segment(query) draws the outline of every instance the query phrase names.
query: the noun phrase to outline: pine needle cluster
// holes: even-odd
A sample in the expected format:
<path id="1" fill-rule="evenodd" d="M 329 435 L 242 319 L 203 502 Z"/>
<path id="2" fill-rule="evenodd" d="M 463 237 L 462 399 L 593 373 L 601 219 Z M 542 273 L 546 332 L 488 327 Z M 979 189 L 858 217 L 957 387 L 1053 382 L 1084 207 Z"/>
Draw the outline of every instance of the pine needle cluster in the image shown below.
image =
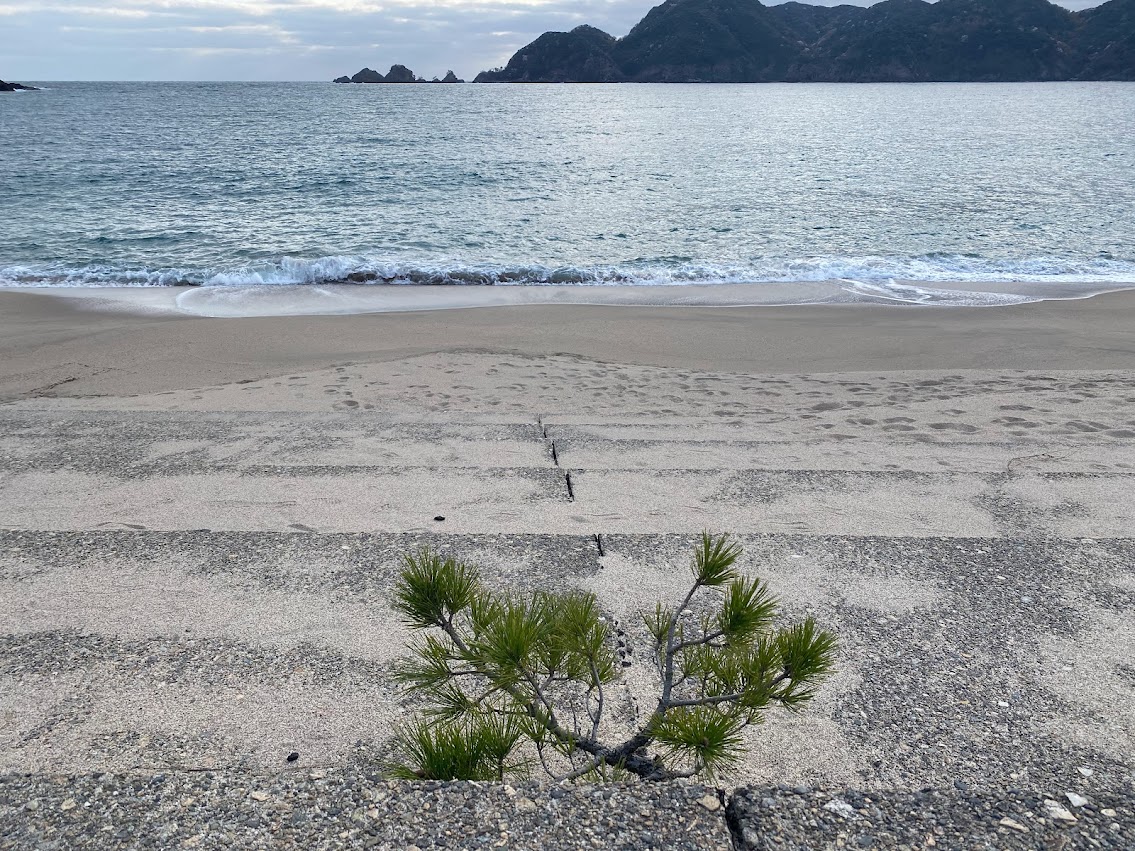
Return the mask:
<path id="1" fill-rule="evenodd" d="M 538 766 L 556 780 L 632 775 L 651 781 L 700 775 L 708 778 L 735 765 L 744 752 L 742 732 L 774 705 L 796 711 L 809 701 L 833 666 L 837 639 L 810 619 L 790 626 L 778 626 L 779 605 L 764 583 L 741 575 L 735 567 L 742 548 L 728 537 L 703 533 L 692 557 L 690 590 L 674 608 L 658 605 L 644 616 L 660 693 L 647 721 L 623 741 L 605 741 L 612 698 L 619 676 L 613 632 L 592 594 L 535 592 L 528 597 L 485 590 L 475 568 L 427 549 L 407 556 L 396 591 L 395 607 L 408 627 L 425 634 L 397 673 L 401 684 L 426 698 L 422 717 L 398 730 L 391 773 L 404 778 L 492 780 L 528 775 Z M 718 604 L 707 610 L 702 596 L 716 593 Z"/>

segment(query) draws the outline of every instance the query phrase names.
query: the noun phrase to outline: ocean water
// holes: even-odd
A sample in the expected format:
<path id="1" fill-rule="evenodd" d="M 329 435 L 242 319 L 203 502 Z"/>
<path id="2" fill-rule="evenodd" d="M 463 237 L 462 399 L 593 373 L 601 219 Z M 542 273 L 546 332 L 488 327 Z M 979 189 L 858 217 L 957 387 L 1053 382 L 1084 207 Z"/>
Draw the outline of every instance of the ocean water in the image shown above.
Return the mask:
<path id="1" fill-rule="evenodd" d="M 576 285 L 580 286 L 830 282 L 847 296 L 928 303 L 1002 303 L 1135 285 L 1135 83 L 873 85 L 357 86 L 310 83 L 47 83 L 43 92 L 0 96 L 0 286 L 173 286 L 234 287 L 331 284 Z M 816 288 L 779 287 L 780 300 L 815 298 Z"/>

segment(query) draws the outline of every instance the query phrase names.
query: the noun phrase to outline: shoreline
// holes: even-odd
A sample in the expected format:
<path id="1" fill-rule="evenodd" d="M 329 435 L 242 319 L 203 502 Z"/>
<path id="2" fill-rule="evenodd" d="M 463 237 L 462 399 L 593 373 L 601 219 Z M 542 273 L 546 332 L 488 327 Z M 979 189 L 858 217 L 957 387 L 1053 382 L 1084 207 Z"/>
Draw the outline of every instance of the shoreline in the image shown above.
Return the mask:
<path id="1" fill-rule="evenodd" d="M 483 285 L 324 284 L 278 284 L 235 286 L 132 286 L 20 287 L 0 288 L 0 293 L 15 292 L 61 299 L 92 310 L 216 318 L 242 318 L 282 316 L 336 316 L 482 308 L 568 305 L 583 307 L 825 307 L 855 305 L 875 305 L 897 307 L 1003 307 L 1021 304 L 1082 300 L 1110 293 L 1135 291 L 1135 282 L 984 282 L 899 280 L 876 282 L 836 279 L 820 281 L 725 283 L 694 283 L 667 285 Z"/>

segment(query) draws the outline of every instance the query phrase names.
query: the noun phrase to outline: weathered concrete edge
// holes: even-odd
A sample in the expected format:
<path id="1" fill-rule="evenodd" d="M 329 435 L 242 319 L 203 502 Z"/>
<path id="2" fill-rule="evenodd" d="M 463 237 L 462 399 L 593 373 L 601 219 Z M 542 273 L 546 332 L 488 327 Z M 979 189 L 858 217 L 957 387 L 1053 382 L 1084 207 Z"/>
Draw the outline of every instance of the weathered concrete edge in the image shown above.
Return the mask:
<path id="1" fill-rule="evenodd" d="M 868 847 L 1135 848 L 1135 790 L 1082 790 L 1078 793 L 958 788 L 911 791 L 867 791 L 797 787 L 742 787 L 730 793 L 695 783 L 576 785 L 387 781 L 371 770 L 333 772 L 296 770 L 272 775 L 231 773 L 222 771 L 76 775 L 0 774 L 0 849 L 45 848 L 91 849 L 146 848 L 355 848 L 509 847 L 556 851 L 598 843 L 605 848 L 732 849 Z"/>

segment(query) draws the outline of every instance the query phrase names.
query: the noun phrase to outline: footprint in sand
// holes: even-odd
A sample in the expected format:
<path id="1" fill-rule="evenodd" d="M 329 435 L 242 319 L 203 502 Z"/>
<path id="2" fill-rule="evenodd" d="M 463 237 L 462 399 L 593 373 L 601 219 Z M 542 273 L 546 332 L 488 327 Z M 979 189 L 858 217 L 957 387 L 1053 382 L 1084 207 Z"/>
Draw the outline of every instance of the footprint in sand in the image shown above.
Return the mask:
<path id="1" fill-rule="evenodd" d="M 966 434 L 972 434 L 978 431 L 978 427 L 963 423 L 929 423 L 928 427 L 937 430 L 957 431 Z"/>

